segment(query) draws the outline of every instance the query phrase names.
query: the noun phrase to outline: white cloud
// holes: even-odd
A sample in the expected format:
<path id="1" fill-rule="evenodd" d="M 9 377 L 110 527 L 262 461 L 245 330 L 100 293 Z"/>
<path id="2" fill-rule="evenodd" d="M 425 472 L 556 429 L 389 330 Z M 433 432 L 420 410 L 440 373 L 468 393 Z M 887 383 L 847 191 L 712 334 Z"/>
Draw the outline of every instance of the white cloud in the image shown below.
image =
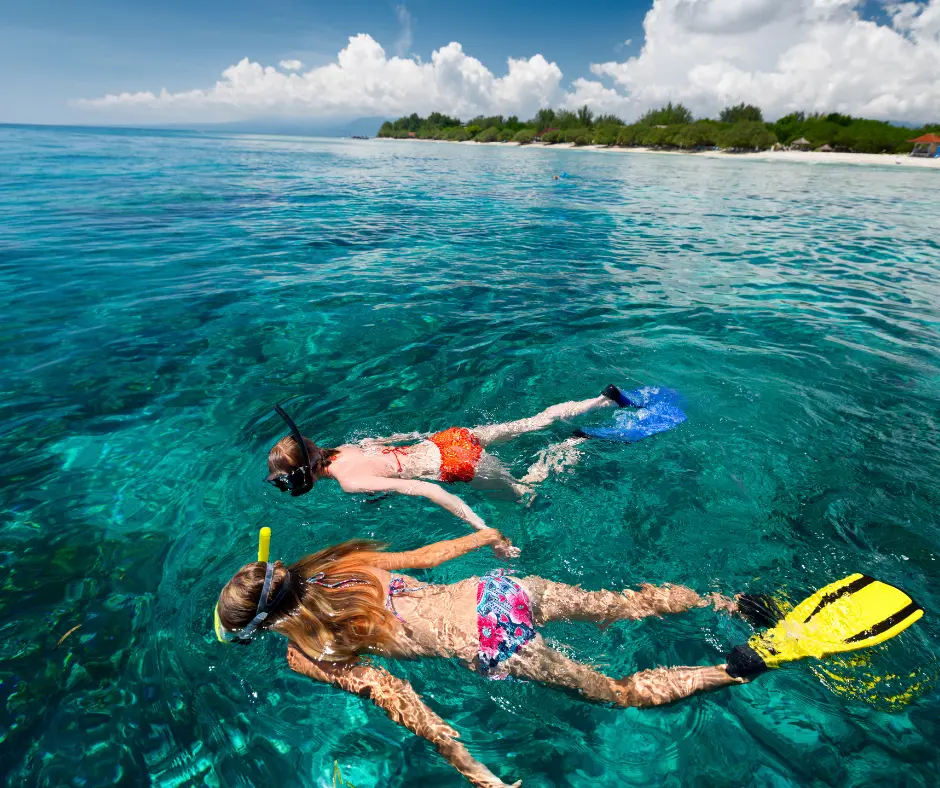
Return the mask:
<path id="1" fill-rule="evenodd" d="M 465 54 L 460 44 L 455 42 L 433 52 L 429 63 L 388 55 L 371 36 L 360 34 L 352 37 L 333 63 L 301 73 L 286 72 L 245 59 L 227 68 L 213 87 L 176 93 L 166 91 L 113 94 L 96 99 L 79 101 L 79 105 L 118 112 L 131 109 L 134 117 L 140 117 L 143 109 L 162 120 L 209 120 L 278 115 L 335 116 L 390 115 L 439 111 L 466 118 L 481 113 L 532 115 L 540 107 L 558 105 L 565 97 L 560 87 L 562 74 L 558 66 L 538 54 L 528 59 L 509 59 L 507 75 L 498 78 L 478 60 Z"/>
<path id="2" fill-rule="evenodd" d="M 78 103 L 125 117 L 191 121 L 279 115 L 329 116 L 386 115 L 439 111 L 467 118 L 479 113 L 530 116 L 540 107 L 589 105 L 597 112 L 614 112 L 629 120 L 667 101 L 684 101 L 698 116 L 715 115 L 723 106 L 744 101 L 762 106 L 769 118 L 795 110 L 846 112 L 889 119 L 928 120 L 940 118 L 940 0 L 906 0 L 884 4 L 890 23 L 880 24 L 860 17 L 863 0 L 654 0 L 644 22 L 645 42 L 639 54 L 624 61 L 591 65 L 593 78 L 576 79 L 565 91 L 559 67 L 538 54 L 526 59 L 509 59 L 507 74 L 498 77 L 454 42 L 433 52 L 429 62 L 405 56 L 412 45 L 410 12 L 402 4 L 396 9 L 402 30 L 392 57 L 368 34 L 354 35 L 332 63 L 303 72 L 298 61 L 281 61 L 280 70 L 244 59 L 226 69 L 214 86 L 177 93 L 122 93 Z"/>
<path id="3" fill-rule="evenodd" d="M 399 4 L 395 9 L 400 28 L 400 33 L 395 46 L 396 54 L 400 57 L 406 56 L 411 48 L 413 42 L 412 25 L 411 27 L 412 18 L 410 12 L 404 4 Z"/>
<path id="4" fill-rule="evenodd" d="M 865 116 L 892 119 L 928 120 L 940 117 L 940 0 L 887 4 L 893 24 L 884 26 L 860 17 L 861 0 L 655 0 L 644 22 L 646 39 L 641 54 L 624 62 L 596 64 L 591 69 L 597 77 L 609 78 L 618 91 L 630 95 L 631 115 L 670 100 L 684 102 L 699 115 L 713 115 L 727 104 L 744 101 L 762 106 L 770 118 L 795 110 L 848 112 Z"/>

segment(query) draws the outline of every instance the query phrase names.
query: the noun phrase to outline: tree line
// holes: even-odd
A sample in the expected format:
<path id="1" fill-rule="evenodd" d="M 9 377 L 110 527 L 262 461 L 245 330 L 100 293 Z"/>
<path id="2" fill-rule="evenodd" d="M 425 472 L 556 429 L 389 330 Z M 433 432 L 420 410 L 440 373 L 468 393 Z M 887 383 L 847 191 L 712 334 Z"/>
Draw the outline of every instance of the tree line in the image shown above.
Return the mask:
<path id="1" fill-rule="evenodd" d="M 671 103 L 648 112 L 635 123 L 627 124 L 613 114 L 595 115 L 586 105 L 577 111 L 540 109 L 532 119 L 523 122 L 516 116 L 479 116 L 466 121 L 435 112 L 424 118 L 415 113 L 381 125 L 378 137 L 411 138 L 456 141 L 531 143 L 537 141 L 548 144 L 571 143 L 577 146 L 593 145 L 691 150 L 723 149 L 735 151 L 766 150 L 779 143 L 786 146 L 804 138 L 813 149 L 828 145 L 835 150 L 871 153 L 907 153 L 913 148 L 909 140 L 940 126 L 936 123 L 916 130 L 882 121 L 858 118 L 838 113 L 791 113 L 772 123 L 765 122 L 761 108 L 743 103 L 725 108 L 716 119 L 696 119 L 686 106 Z"/>

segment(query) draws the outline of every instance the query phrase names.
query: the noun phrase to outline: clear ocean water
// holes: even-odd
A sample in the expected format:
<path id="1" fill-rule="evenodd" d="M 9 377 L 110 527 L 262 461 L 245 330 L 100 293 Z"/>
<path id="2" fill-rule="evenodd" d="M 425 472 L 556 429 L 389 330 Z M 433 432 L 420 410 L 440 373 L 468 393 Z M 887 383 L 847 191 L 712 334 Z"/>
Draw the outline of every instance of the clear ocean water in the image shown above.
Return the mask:
<path id="1" fill-rule="evenodd" d="M 527 786 L 936 786 L 940 707 L 936 681 L 940 636 L 940 439 L 940 217 L 936 205 L 940 173 L 888 167 L 818 166 L 415 143 L 0 127 L 0 266 L 3 374 L 0 407 L 0 774 L 8 785 L 332 786 L 335 763 L 354 786 L 462 786 L 462 778 L 430 749 L 363 701 L 289 673 L 275 637 L 249 648 L 223 648 L 211 633 L 211 609 L 222 583 L 253 554 L 258 527 L 274 527 L 274 555 L 289 559 L 347 537 L 378 537 L 401 549 L 466 533 L 464 524 L 419 500 L 397 499 L 371 504 L 326 487 L 296 500 L 262 484 L 267 449 L 284 431 L 271 406 L 282 401 L 322 443 L 519 418 L 562 400 L 593 396 L 607 383 L 673 385 L 687 398 L 690 420 L 676 431 L 633 446 L 594 443 L 575 473 L 550 479 L 531 509 L 463 487 L 457 491 L 524 550 L 514 569 L 592 588 L 670 581 L 728 593 L 776 589 L 793 598 L 857 570 L 904 587 L 927 611 L 925 619 L 891 643 L 852 659 L 794 665 L 749 685 L 654 711 L 606 709 L 534 684 L 486 682 L 448 661 L 390 665 L 459 730 L 472 752 L 506 779 Z M 609 626 L 553 625 L 544 634 L 564 651 L 618 675 L 663 664 L 710 664 L 751 633 L 746 624 L 699 610 L 687 616 Z M 498 448 L 499 456 L 520 473 L 547 442 L 571 431 L 560 426 Z M 479 553 L 425 574 L 442 582 L 481 572 L 496 562 Z"/>

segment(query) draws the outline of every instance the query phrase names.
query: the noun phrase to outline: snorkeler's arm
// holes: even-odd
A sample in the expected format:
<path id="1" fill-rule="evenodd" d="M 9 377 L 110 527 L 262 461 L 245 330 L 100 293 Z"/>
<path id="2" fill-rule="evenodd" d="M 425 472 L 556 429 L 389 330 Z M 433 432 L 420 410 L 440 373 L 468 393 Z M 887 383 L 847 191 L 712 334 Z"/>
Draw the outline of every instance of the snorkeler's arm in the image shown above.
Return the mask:
<path id="1" fill-rule="evenodd" d="M 486 528 L 476 533 L 452 540 L 440 541 L 412 551 L 393 553 L 377 553 L 373 565 L 388 570 L 432 568 L 485 546 L 492 546 L 499 556 L 512 558 L 520 552 L 495 528 Z"/>
<path id="2" fill-rule="evenodd" d="M 487 527 L 484 521 L 460 498 L 432 483 L 425 481 L 374 477 L 357 483 L 355 489 L 343 488 L 348 492 L 393 492 L 409 496 L 424 497 L 448 511 L 478 530 L 482 530 Z"/>
<path id="3" fill-rule="evenodd" d="M 425 704 L 409 683 L 392 675 L 381 668 L 358 663 L 331 663 L 311 660 L 298 648 L 292 644 L 288 647 L 287 659 L 289 666 L 294 670 L 313 679 L 334 685 L 359 696 L 370 700 L 387 714 L 389 718 L 432 743 L 445 759 L 478 788 L 505 788 L 506 784 L 494 775 L 482 764 L 476 761 L 457 739 L 459 734 Z"/>

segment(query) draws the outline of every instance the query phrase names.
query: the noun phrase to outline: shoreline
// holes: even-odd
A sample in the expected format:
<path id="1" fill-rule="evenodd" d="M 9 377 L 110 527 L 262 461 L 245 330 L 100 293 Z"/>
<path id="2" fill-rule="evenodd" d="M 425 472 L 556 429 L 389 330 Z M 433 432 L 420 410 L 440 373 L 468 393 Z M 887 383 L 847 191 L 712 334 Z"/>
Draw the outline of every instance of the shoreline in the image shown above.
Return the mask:
<path id="1" fill-rule="evenodd" d="M 739 153 L 731 153 L 713 150 L 696 152 L 673 150 L 661 150 L 639 147 L 625 148 L 594 145 L 576 146 L 572 143 L 545 144 L 540 142 L 523 145 L 517 142 L 488 142 L 406 139 L 399 139 L 388 137 L 374 137 L 375 140 L 395 142 L 449 144 L 485 147 L 510 147 L 528 149 L 553 149 L 614 154 L 647 154 L 717 159 L 760 161 L 778 161 L 811 164 L 847 164 L 859 166 L 898 166 L 940 170 L 940 159 L 912 157 L 904 154 L 880 154 L 837 152 L 827 153 L 815 151 L 770 151 Z"/>

